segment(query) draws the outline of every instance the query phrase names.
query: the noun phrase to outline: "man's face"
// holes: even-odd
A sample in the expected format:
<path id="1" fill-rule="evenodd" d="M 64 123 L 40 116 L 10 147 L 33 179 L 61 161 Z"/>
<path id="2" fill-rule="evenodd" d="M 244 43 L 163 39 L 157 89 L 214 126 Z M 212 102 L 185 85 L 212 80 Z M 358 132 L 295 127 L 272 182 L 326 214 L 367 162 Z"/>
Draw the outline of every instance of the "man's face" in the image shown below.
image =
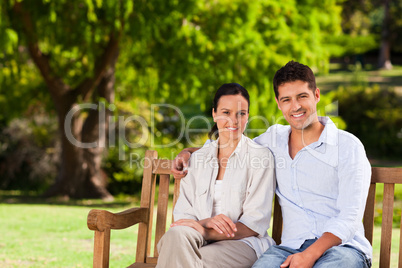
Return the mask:
<path id="1" fill-rule="evenodd" d="M 282 112 L 285 118 L 292 128 L 293 129 L 302 130 L 307 128 L 314 122 L 318 121 L 316 110 L 317 104 L 320 98 L 320 92 L 318 88 L 316 89 L 315 93 L 307 87 L 309 83 L 298 80 L 293 82 L 288 82 L 278 87 L 278 97 L 276 100 L 279 108 Z"/>

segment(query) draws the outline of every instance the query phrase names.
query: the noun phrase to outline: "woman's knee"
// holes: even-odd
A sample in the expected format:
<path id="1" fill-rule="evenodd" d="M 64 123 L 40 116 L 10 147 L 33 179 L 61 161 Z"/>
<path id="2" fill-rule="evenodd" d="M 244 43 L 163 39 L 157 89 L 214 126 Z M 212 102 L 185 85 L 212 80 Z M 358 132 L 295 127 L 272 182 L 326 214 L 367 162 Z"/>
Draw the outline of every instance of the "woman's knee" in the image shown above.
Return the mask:
<path id="1" fill-rule="evenodd" d="M 186 226 L 176 226 L 171 228 L 163 235 L 162 240 L 169 241 L 175 243 L 180 243 L 184 241 L 201 239 L 203 237 L 197 231 L 190 227 Z"/>
<path id="2" fill-rule="evenodd" d="M 197 231 L 190 227 L 186 226 L 177 226 L 170 228 L 166 233 L 165 235 L 176 237 L 188 236 L 193 234 Z"/>

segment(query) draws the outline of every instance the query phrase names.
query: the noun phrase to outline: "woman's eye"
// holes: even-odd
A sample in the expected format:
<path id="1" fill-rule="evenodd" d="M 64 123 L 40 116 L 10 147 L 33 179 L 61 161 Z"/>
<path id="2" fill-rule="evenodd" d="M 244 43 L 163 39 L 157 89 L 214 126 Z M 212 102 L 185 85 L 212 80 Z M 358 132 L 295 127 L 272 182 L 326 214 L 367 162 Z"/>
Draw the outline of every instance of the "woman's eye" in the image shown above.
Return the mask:
<path id="1" fill-rule="evenodd" d="M 222 112 L 225 114 L 229 114 L 229 112 L 227 111 Z"/>

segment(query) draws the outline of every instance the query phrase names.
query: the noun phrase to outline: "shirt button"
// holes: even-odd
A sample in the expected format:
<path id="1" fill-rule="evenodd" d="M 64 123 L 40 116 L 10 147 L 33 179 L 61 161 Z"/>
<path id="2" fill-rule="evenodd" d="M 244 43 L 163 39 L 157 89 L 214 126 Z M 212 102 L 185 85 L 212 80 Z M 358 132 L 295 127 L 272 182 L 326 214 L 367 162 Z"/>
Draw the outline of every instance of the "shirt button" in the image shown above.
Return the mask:
<path id="1" fill-rule="evenodd" d="M 297 186 L 293 186 L 293 188 L 292 186 L 293 190 L 297 190 Z"/>

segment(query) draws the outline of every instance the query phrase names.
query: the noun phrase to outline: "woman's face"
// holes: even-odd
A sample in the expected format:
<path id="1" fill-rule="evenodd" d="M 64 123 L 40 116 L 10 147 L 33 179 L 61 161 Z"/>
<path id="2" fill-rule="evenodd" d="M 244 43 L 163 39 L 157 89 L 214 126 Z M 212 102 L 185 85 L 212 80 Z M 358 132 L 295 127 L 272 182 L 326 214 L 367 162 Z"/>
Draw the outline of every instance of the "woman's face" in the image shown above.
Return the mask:
<path id="1" fill-rule="evenodd" d="M 248 112 L 248 102 L 243 96 L 239 95 L 227 95 L 221 97 L 218 102 L 217 108 L 216 112 L 213 108 L 213 113 L 214 123 L 216 121 L 219 132 L 219 137 L 223 138 L 226 140 L 236 140 L 240 138 L 246 127 L 249 115 Z"/>

